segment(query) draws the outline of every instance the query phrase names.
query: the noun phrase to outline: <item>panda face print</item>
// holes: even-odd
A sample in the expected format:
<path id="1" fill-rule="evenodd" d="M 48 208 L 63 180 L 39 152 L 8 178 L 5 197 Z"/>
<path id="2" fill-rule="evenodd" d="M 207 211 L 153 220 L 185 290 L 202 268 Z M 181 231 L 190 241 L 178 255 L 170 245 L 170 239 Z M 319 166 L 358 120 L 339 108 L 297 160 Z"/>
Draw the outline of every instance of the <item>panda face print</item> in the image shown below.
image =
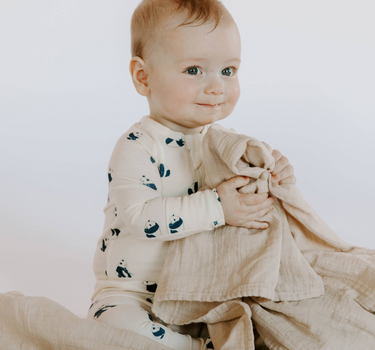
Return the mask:
<path id="1" fill-rule="evenodd" d="M 117 207 L 115 207 L 113 211 L 114 216 L 117 217 Z"/>
<path id="2" fill-rule="evenodd" d="M 178 140 L 170 138 L 167 138 L 165 141 L 165 142 L 168 147 L 177 148 L 183 147 L 185 145 L 185 141 L 182 139 Z"/>
<path id="3" fill-rule="evenodd" d="M 143 175 L 141 179 L 140 180 L 141 184 L 142 184 L 151 188 L 154 190 L 157 190 L 157 188 L 155 184 L 149 179 L 145 176 Z"/>
<path id="4" fill-rule="evenodd" d="M 189 195 L 190 195 L 197 192 L 198 190 L 198 182 L 196 182 L 192 184 L 188 189 L 188 191 L 187 191 Z"/>
<path id="5" fill-rule="evenodd" d="M 152 331 L 153 334 L 156 338 L 161 339 L 164 337 L 165 333 L 165 329 L 157 325 L 153 324 Z"/>
<path id="6" fill-rule="evenodd" d="M 118 277 L 121 278 L 132 278 L 133 275 L 128 271 L 127 267 L 127 263 L 122 259 L 119 263 L 116 269 L 117 274 L 118 272 Z"/>
<path id="7" fill-rule="evenodd" d="M 108 180 L 110 184 L 112 181 L 112 176 L 113 170 L 110 166 L 108 172 Z"/>
<path id="8" fill-rule="evenodd" d="M 108 245 L 109 238 L 104 238 L 102 241 L 102 245 L 101 249 L 104 253 Z"/>
<path id="9" fill-rule="evenodd" d="M 172 234 L 180 232 L 184 230 L 184 226 L 183 221 L 179 216 L 175 216 L 173 213 L 172 217 L 170 217 L 169 221 L 169 225 L 170 233 Z"/>
<path id="10" fill-rule="evenodd" d="M 136 140 L 140 138 L 143 134 L 139 132 L 132 132 L 132 134 L 131 132 L 127 138 L 129 140 Z"/>
<path id="11" fill-rule="evenodd" d="M 171 173 L 169 169 L 163 164 L 161 163 L 159 167 L 159 171 L 160 177 L 169 177 Z"/>
<path id="12" fill-rule="evenodd" d="M 144 230 L 145 233 L 148 238 L 154 238 L 162 235 L 162 233 L 159 226 L 156 222 L 149 220 L 148 220 L 145 225 Z"/>

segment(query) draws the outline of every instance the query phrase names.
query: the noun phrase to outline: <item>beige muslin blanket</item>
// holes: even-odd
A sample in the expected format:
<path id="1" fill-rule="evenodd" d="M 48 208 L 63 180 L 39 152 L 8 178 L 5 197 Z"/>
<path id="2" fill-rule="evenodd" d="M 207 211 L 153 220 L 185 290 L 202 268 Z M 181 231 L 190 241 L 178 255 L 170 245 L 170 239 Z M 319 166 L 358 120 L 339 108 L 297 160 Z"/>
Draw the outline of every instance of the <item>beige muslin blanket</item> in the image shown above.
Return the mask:
<path id="1" fill-rule="evenodd" d="M 258 193 L 269 192 L 275 199 L 273 210 L 261 219 L 269 224 L 268 230 L 260 230 L 226 226 L 171 242 L 155 296 L 153 310 L 165 322 L 175 324 L 187 324 L 193 322 L 207 323 L 215 349 L 255 349 L 258 343 L 273 349 L 315 350 L 319 349 L 340 350 L 357 348 L 375 349 L 375 317 L 371 312 L 375 312 L 375 251 L 355 247 L 341 240 L 313 210 L 304 199 L 295 185 L 272 184 L 270 172 L 275 168 L 270 146 L 251 137 L 237 134 L 218 125 L 212 125 L 205 136 L 203 143 L 204 188 L 214 188 L 224 181 L 236 175 L 242 175 L 251 177 L 251 183 L 239 190 L 244 193 Z"/>
<path id="2" fill-rule="evenodd" d="M 117 328 L 89 319 L 81 319 L 62 306 L 48 298 L 24 296 L 21 292 L 11 292 L 0 295 L 0 350 L 7 350 L 130 350 L 173 350 L 134 332 Z"/>

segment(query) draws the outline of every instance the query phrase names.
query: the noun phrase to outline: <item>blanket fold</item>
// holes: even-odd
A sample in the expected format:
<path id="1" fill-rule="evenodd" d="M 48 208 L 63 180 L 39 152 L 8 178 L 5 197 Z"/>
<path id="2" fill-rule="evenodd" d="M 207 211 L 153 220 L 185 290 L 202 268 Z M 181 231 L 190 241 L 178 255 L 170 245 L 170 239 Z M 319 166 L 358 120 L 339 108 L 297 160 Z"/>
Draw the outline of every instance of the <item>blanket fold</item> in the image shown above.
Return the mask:
<path id="1" fill-rule="evenodd" d="M 284 327 L 286 334 L 265 327 L 260 319 L 265 319 L 274 305 L 287 305 L 283 311 L 287 314 L 288 307 L 294 303 L 307 304 L 311 301 L 334 297 L 338 287 L 337 276 L 327 277 L 318 267 L 324 254 L 336 264 L 339 260 L 337 254 L 349 255 L 354 252 L 367 255 L 364 260 L 359 259 L 351 271 L 347 269 L 342 274 L 356 273 L 363 262 L 373 259 L 372 255 L 341 240 L 315 212 L 304 199 L 295 185 L 278 185 L 271 182 L 271 173 L 274 167 L 274 160 L 269 146 L 251 137 L 237 134 L 217 125 L 212 125 L 206 133 L 203 143 L 203 188 L 216 188 L 220 183 L 237 175 L 250 177 L 250 183 L 238 191 L 245 193 L 260 193 L 269 192 L 275 199 L 272 211 L 261 219 L 270 224 L 267 230 L 246 229 L 227 225 L 178 240 L 171 241 L 154 300 L 153 312 L 167 323 L 186 324 L 193 322 L 206 322 L 216 349 L 254 349 L 253 319 L 266 345 L 275 349 L 284 349 L 283 344 L 289 343 L 285 349 L 317 349 L 313 346 L 299 347 L 296 341 L 294 348 L 290 329 Z M 366 288 L 370 296 L 375 297 L 375 286 L 372 281 Z M 372 274 L 375 270 L 367 267 L 367 273 Z M 336 347 L 323 347 L 320 349 L 336 349 Z M 329 264 L 325 263 L 323 267 L 328 268 Z M 277 328 L 277 322 L 272 325 Z"/>
<path id="2" fill-rule="evenodd" d="M 59 304 L 45 297 L 33 297 L 25 296 L 19 292 L 11 292 L 0 295 L 0 349 L 15 350 L 21 349 L 34 350 L 147 350 L 173 350 L 138 334 L 107 325 L 93 320 L 80 318 Z"/>

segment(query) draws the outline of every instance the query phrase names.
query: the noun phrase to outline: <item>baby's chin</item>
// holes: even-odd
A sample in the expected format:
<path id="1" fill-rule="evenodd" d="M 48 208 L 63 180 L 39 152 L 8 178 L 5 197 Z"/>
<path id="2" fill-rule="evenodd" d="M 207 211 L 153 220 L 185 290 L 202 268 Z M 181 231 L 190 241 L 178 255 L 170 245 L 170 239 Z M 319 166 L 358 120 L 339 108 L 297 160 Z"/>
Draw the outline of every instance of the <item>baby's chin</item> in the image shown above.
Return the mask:
<path id="1" fill-rule="evenodd" d="M 208 125 L 218 121 L 226 118 L 229 115 L 221 108 L 217 108 L 219 109 L 215 109 L 204 111 L 205 112 L 200 111 L 200 113 L 198 113 L 199 118 L 199 122 L 200 122 L 202 126 Z"/>

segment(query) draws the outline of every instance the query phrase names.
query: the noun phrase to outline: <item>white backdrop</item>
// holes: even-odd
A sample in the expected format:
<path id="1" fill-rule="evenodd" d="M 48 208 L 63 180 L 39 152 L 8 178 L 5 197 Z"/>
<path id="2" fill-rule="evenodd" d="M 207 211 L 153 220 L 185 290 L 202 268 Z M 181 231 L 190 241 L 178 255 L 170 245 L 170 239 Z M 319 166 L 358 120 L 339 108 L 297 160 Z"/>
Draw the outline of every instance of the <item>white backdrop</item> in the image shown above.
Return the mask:
<path id="1" fill-rule="evenodd" d="M 47 296 L 81 316 L 85 316 L 93 288 L 92 258 L 104 221 L 103 209 L 107 195 L 107 164 L 115 142 L 130 126 L 148 112 L 146 99 L 137 95 L 127 70 L 130 57 L 130 17 L 139 0 L 0 0 L 0 145 L 1 149 L 0 196 L 0 293 L 16 289 L 27 295 Z M 233 0 L 223 0 L 237 22 L 242 36 L 243 50 L 240 78 L 242 95 L 234 113 L 220 124 L 265 141 L 288 157 L 295 170 L 298 186 L 311 205 L 344 240 L 375 249 L 375 187 L 373 179 L 375 172 L 375 103 L 375 27 L 373 19 L 375 4 L 372 0 Z"/>

